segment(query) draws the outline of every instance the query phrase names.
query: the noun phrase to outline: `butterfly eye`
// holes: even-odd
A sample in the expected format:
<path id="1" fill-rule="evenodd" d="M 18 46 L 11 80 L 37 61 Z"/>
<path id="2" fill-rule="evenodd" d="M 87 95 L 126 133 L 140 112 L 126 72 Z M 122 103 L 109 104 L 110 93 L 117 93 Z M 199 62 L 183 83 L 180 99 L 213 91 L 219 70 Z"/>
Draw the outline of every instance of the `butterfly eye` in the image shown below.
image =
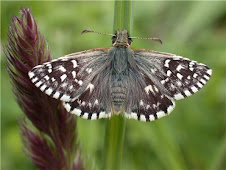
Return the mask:
<path id="1" fill-rule="evenodd" d="M 117 38 L 118 37 L 114 36 L 112 38 L 112 44 L 114 44 Z"/>
<path id="2" fill-rule="evenodd" d="M 132 38 L 128 38 L 128 43 L 130 46 L 133 41 Z"/>

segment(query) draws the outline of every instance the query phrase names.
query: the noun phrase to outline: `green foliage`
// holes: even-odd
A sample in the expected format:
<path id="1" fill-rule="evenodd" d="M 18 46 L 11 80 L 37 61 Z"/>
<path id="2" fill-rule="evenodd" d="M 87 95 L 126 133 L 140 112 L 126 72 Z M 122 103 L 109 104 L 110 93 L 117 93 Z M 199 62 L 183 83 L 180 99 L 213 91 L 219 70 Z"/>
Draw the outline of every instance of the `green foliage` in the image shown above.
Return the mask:
<path id="1" fill-rule="evenodd" d="M 225 84 L 226 79 L 225 74 L 225 58 L 226 53 L 225 48 L 226 26 L 225 20 L 226 16 L 225 2 L 165 2 L 161 1 L 157 2 L 143 2 L 135 1 L 133 13 L 134 17 L 133 26 L 133 36 L 146 37 L 158 37 L 163 41 L 163 45 L 152 41 L 144 40 L 134 40 L 132 48 L 143 48 L 166 52 L 173 53 L 204 63 L 213 69 L 213 74 L 209 82 L 203 88 L 200 92 L 186 99 L 176 102 L 176 107 L 171 115 L 154 122 L 146 123 L 133 120 L 127 120 L 122 163 L 122 169 L 221 169 L 226 168 L 225 159 L 226 144 L 225 122 L 226 119 Z M 53 1 L 43 2 L 39 1 L 27 2 L 6 2 L 1 2 L 1 38 L 3 45 L 6 41 L 7 29 L 13 15 L 17 15 L 21 7 L 30 7 L 36 20 L 41 32 L 49 43 L 53 57 L 57 58 L 67 54 L 92 48 L 101 47 L 109 48 L 111 45 L 110 37 L 96 34 L 90 34 L 80 35 L 81 31 L 85 29 L 91 29 L 101 32 L 112 33 L 113 23 L 114 5 L 114 1 L 90 2 L 61 2 Z M 1 110 L 2 116 L 2 169 L 8 169 L 12 170 L 17 169 L 35 169 L 23 152 L 17 122 L 23 115 L 13 96 L 8 75 L 5 68 L 5 56 L 1 50 L 1 92 L 2 106 Z M 99 166 L 102 159 L 101 149 L 104 144 L 104 120 L 90 121 L 78 119 L 80 143 L 85 154 L 89 155 L 89 160 L 95 165 Z"/>

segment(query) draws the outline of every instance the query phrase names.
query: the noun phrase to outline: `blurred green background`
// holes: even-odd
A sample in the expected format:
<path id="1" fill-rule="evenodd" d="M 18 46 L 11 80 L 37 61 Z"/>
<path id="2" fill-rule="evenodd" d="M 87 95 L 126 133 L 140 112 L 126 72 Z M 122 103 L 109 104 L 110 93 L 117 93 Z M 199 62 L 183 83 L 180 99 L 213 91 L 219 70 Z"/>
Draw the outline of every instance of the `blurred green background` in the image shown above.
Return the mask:
<path id="1" fill-rule="evenodd" d="M 157 121 L 148 123 L 140 122 L 133 120 L 127 120 L 124 145 L 122 165 L 122 169 L 153 169 L 157 170 L 166 169 L 226 169 L 226 113 L 225 90 L 226 78 L 225 74 L 226 62 L 226 2 L 142 2 L 136 1 L 134 4 L 133 36 L 146 37 L 159 37 L 163 42 L 163 46 L 153 41 L 143 40 L 134 40 L 132 48 L 143 48 L 172 53 L 180 55 L 203 63 L 213 69 L 213 74 L 210 80 L 201 91 L 189 98 L 176 102 L 176 107 L 172 114 Z M 19 11 L 22 7 L 30 7 L 38 25 L 40 31 L 44 36 L 50 45 L 52 58 L 57 58 L 67 54 L 97 47 L 103 47 L 107 48 L 111 46 L 111 41 L 110 37 L 96 34 L 89 34 L 81 35 L 81 31 L 85 29 L 92 29 L 100 32 L 111 33 L 113 29 L 114 7 L 114 1 L 92 2 L 59 2 L 55 1 L 49 2 L 40 1 L 32 2 L 1 2 L 1 43 L 5 44 L 7 40 L 7 29 L 11 21 L 11 17 L 15 15 L 20 16 Z M 25 170 L 36 169 L 22 151 L 22 147 L 17 120 L 25 117 L 16 102 L 13 95 L 9 77 L 5 68 L 6 59 L 1 49 L 1 144 L 2 158 L 1 165 L 3 170 Z M 101 154 L 104 144 L 105 120 L 89 121 L 78 118 L 78 123 L 79 137 L 83 153 L 89 160 L 87 161 L 95 166 L 99 167 L 102 161 Z"/>

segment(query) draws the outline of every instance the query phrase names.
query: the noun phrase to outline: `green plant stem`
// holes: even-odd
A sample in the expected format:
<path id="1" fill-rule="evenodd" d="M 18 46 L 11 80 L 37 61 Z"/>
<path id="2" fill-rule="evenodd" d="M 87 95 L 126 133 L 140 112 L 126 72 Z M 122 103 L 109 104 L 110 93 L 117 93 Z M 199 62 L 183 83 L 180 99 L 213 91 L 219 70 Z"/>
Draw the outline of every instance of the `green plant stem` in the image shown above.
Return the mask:
<path id="1" fill-rule="evenodd" d="M 120 169 L 122 154 L 124 137 L 125 129 L 125 124 L 126 122 L 124 117 L 120 116 L 113 116 L 111 119 L 106 122 L 105 142 L 104 153 L 103 169 Z"/>
<path id="2" fill-rule="evenodd" d="M 126 121 L 124 117 L 119 115 L 115 115 L 117 116 L 113 116 L 110 120 L 106 120 L 106 124 L 105 129 L 106 127 L 105 138 L 105 143 L 103 153 L 103 169 L 120 169 L 122 156 L 123 146 L 124 137 L 125 131 L 125 127 Z M 123 0 L 119 1 L 115 0 L 114 19 L 113 33 L 117 33 L 115 32 L 119 29 L 124 30 L 122 29 L 126 29 L 129 33 L 131 37 L 132 31 L 132 0 L 127 1 L 123 1 Z"/>
<path id="3" fill-rule="evenodd" d="M 114 33 L 119 29 L 125 29 L 130 33 L 130 37 L 132 35 L 132 31 L 133 21 L 132 11 L 133 5 L 132 0 L 125 1 L 121 0 L 121 1 L 116 0 L 115 2 L 114 15 L 114 20 L 113 33 Z"/>

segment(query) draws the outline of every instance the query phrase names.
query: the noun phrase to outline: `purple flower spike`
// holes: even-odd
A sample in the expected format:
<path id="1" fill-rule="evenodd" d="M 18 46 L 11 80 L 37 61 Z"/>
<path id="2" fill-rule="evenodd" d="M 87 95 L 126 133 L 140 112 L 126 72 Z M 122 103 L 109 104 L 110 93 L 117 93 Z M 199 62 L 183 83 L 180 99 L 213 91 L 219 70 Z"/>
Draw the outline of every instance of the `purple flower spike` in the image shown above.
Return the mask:
<path id="1" fill-rule="evenodd" d="M 39 169 L 54 170 L 59 170 L 63 169 L 67 170 L 76 169 L 83 169 L 83 162 L 78 148 L 76 124 L 76 118 L 65 110 L 60 102 L 44 94 L 32 84 L 28 76 L 28 71 L 32 69 L 35 66 L 51 60 L 52 59 L 50 53 L 49 48 L 45 40 L 38 30 L 34 17 L 29 9 L 25 8 L 21 10 L 21 18 L 13 17 L 12 24 L 9 28 L 8 39 L 8 44 L 4 47 L 4 51 L 7 57 L 7 69 L 12 81 L 13 91 L 17 101 L 23 111 L 34 127 L 31 127 L 25 120 L 19 122 L 21 129 L 22 138 L 24 143 L 24 149 L 30 157 L 32 161 Z"/>

